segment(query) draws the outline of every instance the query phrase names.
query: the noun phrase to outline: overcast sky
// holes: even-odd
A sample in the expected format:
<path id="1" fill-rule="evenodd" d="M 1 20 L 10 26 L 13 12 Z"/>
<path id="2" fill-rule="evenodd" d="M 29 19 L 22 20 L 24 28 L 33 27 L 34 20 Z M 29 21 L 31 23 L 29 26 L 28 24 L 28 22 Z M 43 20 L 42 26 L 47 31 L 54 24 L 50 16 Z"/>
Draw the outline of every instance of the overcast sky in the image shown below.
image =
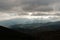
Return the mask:
<path id="1" fill-rule="evenodd" d="M 9 13 L 9 12 L 13 12 L 16 13 L 16 12 L 19 13 L 19 12 L 23 12 L 23 11 L 50 11 L 54 9 L 52 8 L 53 5 L 51 4 L 57 3 L 60 4 L 59 2 L 60 2 L 60 0 L 0 0 L 0 20 L 10 19 L 9 20 L 15 18 L 15 16 L 11 16 L 7 14 L 7 11 Z M 56 17 L 51 19 L 54 21 L 56 19 Z M 43 18 L 43 22 L 45 20 L 45 18 L 47 18 L 47 17 L 45 17 Z M 14 23 L 17 22 L 17 20 L 16 21 L 14 21 L 15 19 L 13 21 Z M 32 18 L 29 15 L 28 18 Z M 60 20 L 60 17 L 57 17 Z M 3 13 L 5 13 L 4 15 Z M 22 19 L 24 21 L 24 19 Z M 20 21 L 21 22 L 20 20 L 18 22 Z M 7 22 L 5 23 L 6 24 Z M 30 21 L 32 21 L 30 20 Z M 60 6 L 59 6 L 60 7 Z M 1 15 L 2 14 L 2 15 Z M 20 16 L 19 16 L 20 17 Z M 17 18 L 17 17 L 16 18 Z M 26 19 L 27 20 L 27 19 Z M 47 20 L 47 19 L 46 19 Z M 50 20 L 50 19 L 49 19 Z M 10 22 L 9 23 L 10 23 Z M 12 22 L 11 23 L 12 23 Z"/>
<path id="2" fill-rule="evenodd" d="M 19 12 L 22 11 L 38 11 L 42 10 L 42 11 L 46 10 L 50 10 L 48 9 L 49 7 L 46 8 L 46 6 L 45 9 L 40 9 L 40 6 L 44 5 L 42 6 L 44 6 L 51 4 L 49 3 L 60 2 L 60 0 L 0 0 L 0 12 L 12 11 L 16 11 L 14 12 L 19 11 Z M 44 8 L 45 7 L 43 7 L 43 8 Z"/>

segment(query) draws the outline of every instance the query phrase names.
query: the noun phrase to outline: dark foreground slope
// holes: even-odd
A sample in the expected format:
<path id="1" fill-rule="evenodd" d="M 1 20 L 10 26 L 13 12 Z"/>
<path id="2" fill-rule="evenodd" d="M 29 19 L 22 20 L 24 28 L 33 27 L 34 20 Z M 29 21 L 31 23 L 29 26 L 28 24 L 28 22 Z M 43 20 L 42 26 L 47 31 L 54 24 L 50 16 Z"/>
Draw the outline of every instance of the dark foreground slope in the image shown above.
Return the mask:
<path id="1" fill-rule="evenodd" d="M 33 38 L 33 37 L 27 34 L 19 32 L 15 30 L 9 29 L 2 26 L 0 26 L 0 39 L 24 39 Z"/>

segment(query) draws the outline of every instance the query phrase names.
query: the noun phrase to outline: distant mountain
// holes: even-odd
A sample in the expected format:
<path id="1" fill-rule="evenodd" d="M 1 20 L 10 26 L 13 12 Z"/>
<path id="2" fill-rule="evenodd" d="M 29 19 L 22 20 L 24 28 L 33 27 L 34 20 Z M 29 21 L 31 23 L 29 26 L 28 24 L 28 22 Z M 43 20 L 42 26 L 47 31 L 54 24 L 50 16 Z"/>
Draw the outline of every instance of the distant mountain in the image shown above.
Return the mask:
<path id="1" fill-rule="evenodd" d="M 9 25 L 10 28 L 21 32 L 28 33 L 33 33 L 31 32 L 35 31 L 35 29 L 43 25 L 43 23 L 32 23 L 30 24 L 18 24 L 10 26 Z"/>
<path id="2" fill-rule="evenodd" d="M 37 28 L 38 29 L 45 31 L 53 31 L 60 30 L 60 21 L 56 21 L 58 22 L 52 22 L 46 23 L 43 25 Z"/>
<path id="3" fill-rule="evenodd" d="M 53 31 L 60 30 L 60 21 L 56 21 L 58 22 L 54 22 L 42 23 L 38 23 L 26 24 L 18 24 L 10 26 L 11 29 L 18 30 L 19 32 L 19 30 L 23 32 L 30 33 L 36 31 Z M 22 29 L 24 30 L 21 30 Z"/>

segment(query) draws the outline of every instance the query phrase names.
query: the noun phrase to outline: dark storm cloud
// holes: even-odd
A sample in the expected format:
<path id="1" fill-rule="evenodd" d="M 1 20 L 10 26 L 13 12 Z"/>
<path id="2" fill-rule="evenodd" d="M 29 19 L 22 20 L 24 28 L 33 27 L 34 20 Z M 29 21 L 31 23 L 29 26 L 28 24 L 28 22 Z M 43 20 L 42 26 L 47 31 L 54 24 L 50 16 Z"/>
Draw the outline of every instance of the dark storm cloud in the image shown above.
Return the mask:
<path id="1" fill-rule="evenodd" d="M 24 11 L 40 11 L 42 9 L 38 8 L 42 5 L 46 6 L 48 7 L 45 9 L 45 8 L 41 11 L 45 10 L 43 11 L 48 10 L 46 9 L 50 10 L 52 9 L 49 9 L 49 7 L 47 5 L 51 3 L 59 1 L 60 0 L 0 0 L 0 11 L 10 11 L 8 10 L 14 11 L 15 9 L 12 10 L 12 8 L 16 7 L 17 10 L 20 9 L 22 9 Z M 20 8 L 17 8 L 18 7 Z M 20 11 L 22 10 L 19 10 Z"/>

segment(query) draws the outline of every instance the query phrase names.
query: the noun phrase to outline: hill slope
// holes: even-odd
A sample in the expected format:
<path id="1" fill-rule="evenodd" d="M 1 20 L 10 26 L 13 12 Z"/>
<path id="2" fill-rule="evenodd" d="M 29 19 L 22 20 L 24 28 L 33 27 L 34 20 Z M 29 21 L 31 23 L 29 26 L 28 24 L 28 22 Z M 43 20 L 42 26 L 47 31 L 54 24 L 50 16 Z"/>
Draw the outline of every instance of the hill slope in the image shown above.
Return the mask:
<path id="1" fill-rule="evenodd" d="M 52 23 L 47 23 L 43 25 L 41 25 L 41 26 L 34 29 L 30 29 L 18 28 L 21 30 L 15 30 L 12 28 L 13 29 L 9 28 L 6 28 L 2 26 L 0 26 L 0 40 L 2 36 L 3 40 L 4 38 L 7 39 L 8 38 L 13 39 L 11 38 L 15 39 L 24 40 L 26 40 L 24 39 L 29 40 L 28 38 L 30 38 L 30 40 L 60 40 L 60 22 L 50 22 Z M 14 24 L 14 26 L 15 26 L 15 25 Z M 17 27 L 17 26 L 16 25 L 16 27 Z M 52 31 L 52 29 L 53 29 L 53 30 Z"/>
<path id="2" fill-rule="evenodd" d="M 23 39 L 23 38 L 27 39 L 31 37 L 31 38 L 33 37 L 29 35 L 18 31 L 11 29 L 6 28 L 2 26 L 0 26 L 0 40 L 1 38 L 6 39 L 10 39 L 8 38 L 13 39 Z"/>

